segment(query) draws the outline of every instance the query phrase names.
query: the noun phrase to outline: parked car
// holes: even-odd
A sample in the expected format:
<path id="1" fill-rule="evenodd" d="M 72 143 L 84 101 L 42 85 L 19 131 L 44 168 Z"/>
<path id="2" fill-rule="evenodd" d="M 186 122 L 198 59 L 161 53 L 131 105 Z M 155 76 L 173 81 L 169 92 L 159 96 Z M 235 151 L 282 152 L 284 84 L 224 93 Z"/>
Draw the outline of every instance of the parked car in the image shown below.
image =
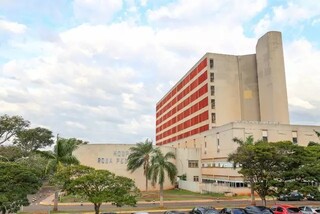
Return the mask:
<path id="1" fill-rule="evenodd" d="M 283 194 L 279 195 L 278 200 L 283 201 L 299 201 L 303 199 L 304 199 L 304 198 L 303 194 L 302 194 L 298 192 L 293 192 L 289 194 Z"/>
<path id="2" fill-rule="evenodd" d="M 177 211 L 173 210 L 171 211 L 165 211 L 164 214 L 185 214 L 185 213 L 181 211 Z"/>
<path id="3" fill-rule="evenodd" d="M 212 207 L 194 207 L 190 212 L 190 214 L 219 214 L 219 211 Z"/>
<path id="4" fill-rule="evenodd" d="M 320 207 L 306 206 L 303 206 L 299 207 L 299 208 L 303 214 L 315 214 L 320 213 Z"/>
<path id="5" fill-rule="evenodd" d="M 273 214 L 273 211 L 271 209 L 264 206 L 248 206 L 244 209 L 246 210 L 248 214 Z"/>
<path id="6" fill-rule="evenodd" d="M 307 194 L 306 197 L 307 200 L 318 201 L 320 201 L 320 194 L 314 195 L 316 194 Z"/>
<path id="7" fill-rule="evenodd" d="M 220 214 L 248 214 L 245 209 L 241 208 L 223 208 L 220 212 Z"/>
<path id="8" fill-rule="evenodd" d="M 298 207 L 297 207 L 290 205 L 277 205 L 275 206 L 274 206 L 270 209 L 272 210 L 274 214 L 303 214 Z"/>

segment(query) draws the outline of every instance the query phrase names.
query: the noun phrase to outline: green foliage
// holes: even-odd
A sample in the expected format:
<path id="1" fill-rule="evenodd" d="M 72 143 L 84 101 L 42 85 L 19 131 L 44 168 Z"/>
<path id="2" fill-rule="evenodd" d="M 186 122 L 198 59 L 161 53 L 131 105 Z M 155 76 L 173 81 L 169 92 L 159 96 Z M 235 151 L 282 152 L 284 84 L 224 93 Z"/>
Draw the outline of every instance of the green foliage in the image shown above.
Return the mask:
<path id="1" fill-rule="evenodd" d="M 62 187 L 63 190 L 67 190 L 69 188 L 67 188 L 73 178 L 76 178 L 94 171 L 94 168 L 82 165 L 69 165 L 65 166 L 59 167 L 57 172 L 54 176 L 52 180 L 54 183 Z"/>
<path id="2" fill-rule="evenodd" d="M 187 180 L 187 176 L 186 173 L 183 174 L 179 176 L 176 177 L 179 177 L 180 180 L 182 180 L 186 181 Z"/>
<path id="3" fill-rule="evenodd" d="M 75 194 L 87 198 L 87 200 L 94 204 L 95 212 L 98 213 L 101 205 L 104 202 L 110 202 L 118 206 L 128 205 L 133 206 L 136 204 L 139 191 L 135 185 L 133 180 L 128 178 L 116 175 L 106 170 L 95 170 L 91 168 L 83 166 L 71 166 L 63 169 L 58 172 L 58 176 L 63 179 L 60 180 L 66 183 L 65 188 L 70 194 Z"/>
<path id="4" fill-rule="evenodd" d="M 148 173 L 148 177 L 151 181 L 154 186 L 157 182 L 160 186 L 160 206 L 163 206 L 163 186 L 165 179 L 166 175 L 166 173 L 169 178 L 172 184 L 173 184 L 177 175 L 177 169 L 175 165 L 171 162 L 168 160 L 172 159 L 175 159 L 175 154 L 171 152 L 169 152 L 164 155 L 159 148 L 154 149 L 154 154 L 151 159 L 151 164 Z"/>
<path id="5" fill-rule="evenodd" d="M 315 189 L 309 184 L 313 182 L 319 182 L 320 172 L 320 165 L 319 161 L 320 151 L 320 146 L 315 146 L 303 147 L 287 141 L 275 142 L 277 143 L 259 142 L 255 144 L 241 144 L 234 153 L 230 154 L 228 160 L 234 162 L 234 166 L 241 165 L 240 171 L 238 172 L 244 176 L 245 180 L 253 182 L 254 189 L 265 203 L 266 195 L 278 195 L 282 193 L 288 193 L 297 190 L 304 193 L 307 193 Z"/>
<path id="6" fill-rule="evenodd" d="M 7 211 L 14 213 L 18 211 L 23 204 L 25 206 L 29 204 L 27 197 L 28 193 L 29 194 L 35 193 L 39 188 L 41 184 L 39 179 L 30 169 L 15 163 L 10 163 L 0 162 L 0 210 L 3 212 Z"/>
<path id="7" fill-rule="evenodd" d="M 6 115 L 0 116 L 0 145 L 3 144 L 9 140 L 13 137 L 19 132 L 23 130 L 29 126 L 30 122 L 26 120 L 25 120 L 20 116 L 11 116 L 4 114 Z"/>
<path id="8" fill-rule="evenodd" d="M 164 155 L 158 147 L 154 152 L 155 153 L 152 157 L 151 161 L 151 165 L 149 169 L 148 176 L 151 180 L 153 185 L 157 183 L 161 185 L 163 185 L 163 184 L 165 180 L 165 174 L 166 172 L 172 184 L 174 183 L 176 175 L 177 175 L 177 169 L 175 165 L 171 162 L 168 160 L 173 159 L 175 159 L 175 154 L 171 152 L 169 152 Z"/>
<path id="9" fill-rule="evenodd" d="M 15 161 L 15 160 L 23 157 L 23 153 L 21 149 L 19 147 L 15 146 L 0 146 L 0 161 L 11 161 L 9 162 Z"/>
<path id="10" fill-rule="evenodd" d="M 13 143 L 18 146 L 26 153 L 50 146 L 54 143 L 53 139 L 52 131 L 49 130 L 45 128 L 38 127 L 36 128 L 22 130 L 18 132 L 16 138 Z"/>
<path id="11" fill-rule="evenodd" d="M 46 168 L 48 161 L 47 159 L 35 153 L 31 153 L 28 157 L 23 157 L 15 160 L 15 162 L 28 168 L 32 170 L 37 176 L 39 178 L 43 180 L 47 178 L 46 172 Z"/>
<path id="12" fill-rule="evenodd" d="M 143 142 L 137 143 L 135 147 L 131 147 L 130 150 L 130 154 L 128 157 L 127 170 L 133 172 L 138 169 L 138 168 L 143 167 L 143 171 L 146 178 L 146 192 L 148 189 L 148 182 L 147 175 L 150 165 L 150 158 L 152 154 L 154 151 L 153 147 L 152 142 L 147 139 Z"/>
<path id="13" fill-rule="evenodd" d="M 72 154 L 78 147 L 82 142 L 74 138 L 68 139 L 63 138 L 59 138 L 57 141 L 53 151 L 36 151 L 36 154 L 37 153 L 44 157 L 48 159 L 49 161 L 46 168 L 46 172 L 48 173 L 52 173 L 56 172 L 59 166 L 64 166 L 74 164 L 79 164 L 79 162 L 76 157 Z"/>

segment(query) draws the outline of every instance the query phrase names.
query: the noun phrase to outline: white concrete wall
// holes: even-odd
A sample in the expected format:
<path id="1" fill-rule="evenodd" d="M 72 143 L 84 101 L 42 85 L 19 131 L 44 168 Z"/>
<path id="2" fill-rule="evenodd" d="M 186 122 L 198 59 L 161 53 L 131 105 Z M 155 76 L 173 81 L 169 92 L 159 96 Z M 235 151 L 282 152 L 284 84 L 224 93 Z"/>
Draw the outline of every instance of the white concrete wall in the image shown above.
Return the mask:
<path id="1" fill-rule="evenodd" d="M 200 184 L 199 182 L 187 181 L 180 180 L 178 183 L 178 187 L 181 189 L 182 189 L 194 192 L 200 192 Z"/>

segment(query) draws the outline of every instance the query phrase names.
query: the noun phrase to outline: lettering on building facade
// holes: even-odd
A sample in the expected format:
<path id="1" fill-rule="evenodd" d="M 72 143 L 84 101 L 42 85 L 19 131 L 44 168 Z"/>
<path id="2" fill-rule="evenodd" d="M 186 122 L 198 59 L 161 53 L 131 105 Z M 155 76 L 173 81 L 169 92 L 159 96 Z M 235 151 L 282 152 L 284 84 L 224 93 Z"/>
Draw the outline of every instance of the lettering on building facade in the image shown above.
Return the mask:
<path id="1" fill-rule="evenodd" d="M 113 152 L 113 156 L 111 157 L 99 157 L 97 158 L 97 162 L 100 164 L 127 164 L 127 157 L 129 156 L 130 152 L 127 150 L 116 150 L 114 151 Z"/>

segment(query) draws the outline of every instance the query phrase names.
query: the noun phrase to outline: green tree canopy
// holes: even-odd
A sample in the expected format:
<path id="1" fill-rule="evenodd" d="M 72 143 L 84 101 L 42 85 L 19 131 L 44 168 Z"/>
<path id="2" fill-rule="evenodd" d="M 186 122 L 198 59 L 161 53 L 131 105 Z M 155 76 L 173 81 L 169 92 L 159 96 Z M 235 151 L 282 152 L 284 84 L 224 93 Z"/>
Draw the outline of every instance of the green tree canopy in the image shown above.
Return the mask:
<path id="1" fill-rule="evenodd" d="M 227 161 L 231 161 L 235 154 L 239 155 L 242 153 L 244 154 L 242 155 L 241 156 L 243 161 L 247 168 L 251 168 L 250 164 L 254 164 L 254 163 L 249 161 L 249 159 L 247 160 L 243 160 L 246 158 L 253 158 L 253 152 L 245 149 L 243 149 L 247 147 L 245 146 L 253 145 L 254 143 L 254 139 L 252 135 L 250 135 L 244 140 L 237 138 L 233 138 L 233 141 L 237 143 L 239 145 L 237 149 L 237 152 L 234 153 L 234 155 L 229 155 L 229 160 Z M 255 184 L 253 179 L 253 175 L 249 173 L 248 175 L 244 175 L 244 179 L 250 183 L 251 197 L 251 203 L 252 205 L 256 205 L 255 198 L 255 193 L 254 195 L 255 188 Z M 240 162 L 234 162 L 234 168 L 236 168 L 239 163 Z M 236 157 L 239 158 L 240 158 L 240 156 Z"/>
<path id="2" fill-rule="evenodd" d="M 239 173 L 243 175 L 245 179 L 251 181 L 254 185 L 254 189 L 258 194 L 262 200 L 265 206 L 266 204 L 266 198 L 272 186 L 272 180 L 276 178 L 276 172 L 278 172 L 278 161 L 282 158 L 276 155 L 276 149 L 267 142 L 260 142 L 255 144 L 245 144 L 241 146 L 233 153 L 229 154 L 229 161 L 233 161 L 235 165 L 240 165 L 241 167 Z"/>
<path id="3" fill-rule="evenodd" d="M 50 146 L 54 144 L 52 131 L 49 130 L 45 128 L 37 127 L 38 128 L 26 129 L 22 130 L 18 132 L 15 139 L 13 143 L 18 146 L 26 153 Z"/>
<path id="4" fill-rule="evenodd" d="M 138 168 L 143 167 L 144 177 L 145 175 L 146 181 L 146 191 L 148 191 L 148 180 L 147 175 L 150 165 L 150 158 L 152 154 L 154 151 L 152 143 L 153 142 L 146 139 L 146 141 L 144 142 L 137 143 L 135 147 L 131 147 L 130 149 L 131 153 L 128 157 L 127 170 L 133 172 L 138 169 Z"/>
<path id="5" fill-rule="evenodd" d="M 22 205 L 24 206 L 29 205 L 28 199 L 26 195 L 34 193 L 38 190 L 41 185 L 39 178 L 33 172 L 30 168 L 14 163 L 0 162 L 0 211 L 4 214 L 8 211 L 10 213 L 15 213 L 19 210 Z"/>
<path id="6" fill-rule="evenodd" d="M 3 144 L 8 141 L 13 137 L 19 132 L 24 129 L 28 127 L 30 123 L 29 121 L 25 120 L 20 116 L 11 116 L 4 114 L 6 115 L 0 116 L 0 145 Z"/>
<path id="7" fill-rule="evenodd" d="M 72 138 L 68 139 L 64 138 L 59 138 L 57 141 L 53 151 L 41 151 L 37 150 L 36 152 L 49 160 L 46 169 L 46 173 L 50 175 L 56 173 L 58 169 L 64 166 L 75 164 L 74 165 L 80 164 L 79 163 L 78 159 L 71 153 L 77 149 L 79 145 L 83 143 L 83 141 Z M 54 207 L 54 211 L 58 211 L 58 190 L 55 191 Z"/>
<path id="8" fill-rule="evenodd" d="M 95 170 L 89 167 L 82 166 L 78 165 L 79 166 L 73 166 L 65 167 L 60 170 L 57 175 L 66 184 L 65 189 L 70 193 L 76 194 L 86 198 L 92 203 L 94 204 L 95 213 L 98 214 L 100 210 L 100 207 L 103 202 L 110 202 L 118 206 L 128 205 L 133 206 L 136 204 L 139 191 L 135 185 L 133 180 L 128 178 L 116 175 L 106 170 Z"/>
<path id="9" fill-rule="evenodd" d="M 154 154 L 151 159 L 151 164 L 148 173 L 148 178 L 151 179 L 153 186 L 157 183 L 160 185 L 160 206 L 163 207 L 163 183 L 164 185 L 166 175 L 168 176 L 172 184 L 175 182 L 175 179 L 177 175 L 177 169 L 175 165 L 171 161 L 170 163 L 170 159 L 175 159 L 175 154 L 171 152 L 169 152 L 164 155 L 161 150 L 158 148 L 154 150 Z"/>
<path id="10" fill-rule="evenodd" d="M 19 158 L 23 157 L 23 153 L 20 147 L 15 146 L 11 145 L 7 145 L 9 146 L 0 146 L 0 161 L 10 161 L 12 162 Z"/>

